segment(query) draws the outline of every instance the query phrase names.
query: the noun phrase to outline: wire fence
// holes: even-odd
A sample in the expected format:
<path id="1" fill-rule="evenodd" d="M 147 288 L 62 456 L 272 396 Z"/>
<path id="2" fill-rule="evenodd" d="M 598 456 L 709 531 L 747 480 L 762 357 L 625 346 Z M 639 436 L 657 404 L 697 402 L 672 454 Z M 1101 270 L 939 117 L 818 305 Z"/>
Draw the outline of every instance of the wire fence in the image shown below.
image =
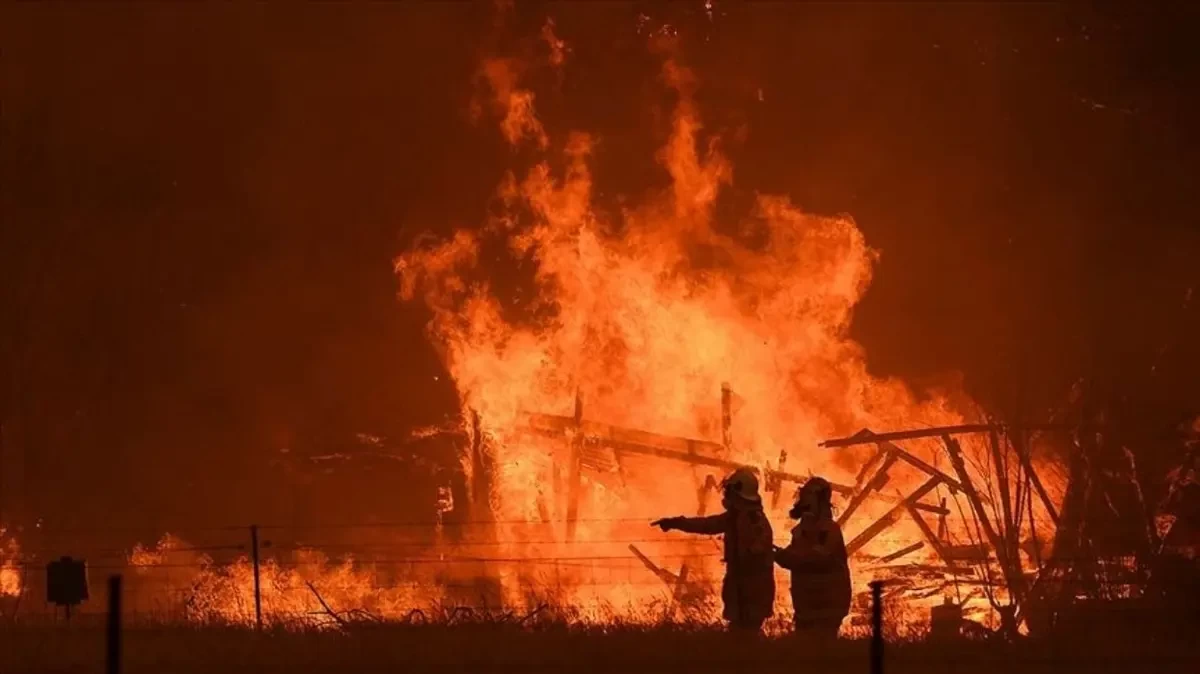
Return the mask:
<path id="1" fill-rule="evenodd" d="M 126 576 L 126 613 L 188 618 L 198 616 L 246 618 L 255 603 L 265 607 L 269 620 L 283 614 L 330 612 L 323 599 L 328 598 L 340 610 L 363 609 L 391 617 L 437 605 L 496 611 L 515 598 L 520 604 L 557 603 L 582 611 L 605 609 L 619 617 L 686 604 L 706 607 L 700 613 L 717 617 L 721 583 L 721 543 L 717 538 L 682 534 L 619 534 L 569 540 L 563 536 L 564 521 L 484 520 L 441 523 L 422 521 L 243 526 L 232 525 L 189 527 L 176 536 L 133 545 L 115 543 L 147 533 L 147 526 L 44 530 L 24 539 L 18 552 L 0 558 L 0 566 L 19 573 L 19 586 L 0 592 L 0 619 L 55 615 L 61 610 L 46 601 L 47 563 L 63 556 L 86 560 L 89 571 L 104 577 L 118 572 Z M 929 597 L 952 593 L 956 601 L 986 604 L 983 588 L 997 582 L 974 564 L 949 569 L 927 561 L 933 550 L 927 549 L 890 560 L 890 554 L 857 556 L 851 560 L 858 591 L 865 594 L 865 579 L 903 573 L 910 603 L 928 607 Z M 874 544 L 880 550 L 914 549 L 921 533 L 889 530 L 875 537 Z M 606 531 L 625 531 L 625 525 L 647 525 L 648 518 L 580 518 L 575 524 L 601 524 Z M 790 574 L 777 568 L 777 591 L 785 604 Z M 1134 596 L 1140 591 L 1133 580 L 1114 593 Z M 787 544 L 783 526 L 776 526 L 776 543 Z M 252 594 L 248 573 L 258 576 L 258 591 Z M 86 603 L 81 612 L 100 610 Z M 1117 571 L 1125 561 L 1112 563 Z"/>

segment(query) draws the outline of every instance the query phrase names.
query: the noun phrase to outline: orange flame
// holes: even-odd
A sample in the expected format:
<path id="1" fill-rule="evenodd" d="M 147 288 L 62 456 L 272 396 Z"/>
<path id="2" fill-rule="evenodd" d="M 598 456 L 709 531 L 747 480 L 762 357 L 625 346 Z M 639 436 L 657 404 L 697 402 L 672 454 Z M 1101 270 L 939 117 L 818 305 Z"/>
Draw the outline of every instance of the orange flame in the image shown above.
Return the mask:
<path id="1" fill-rule="evenodd" d="M 22 576 L 19 563 L 20 548 L 14 538 L 9 538 L 6 544 L 4 541 L 6 532 L 4 528 L 0 528 L 0 596 L 16 596 L 21 594 L 22 588 Z"/>
<path id="2" fill-rule="evenodd" d="M 480 414 L 495 464 L 491 507 L 501 521 L 531 522 L 563 519 L 564 486 L 560 476 L 568 445 L 529 437 L 522 414 L 540 412 L 569 416 L 578 391 L 588 420 L 664 434 L 721 441 L 718 391 L 729 381 L 741 402 L 732 427 L 731 459 L 749 465 L 768 467 L 785 448 L 793 462 L 788 471 L 822 473 L 841 481 L 853 481 L 852 467 L 837 465 L 817 444 L 821 439 L 860 430 L 963 423 L 962 392 L 933 392 L 919 399 L 903 382 L 869 375 L 863 349 L 847 336 L 854 308 L 870 282 L 872 264 L 879 258 L 850 217 L 807 214 L 784 196 L 760 194 L 753 214 L 741 223 L 718 221 L 713 210 L 721 189 L 733 181 L 733 171 L 715 135 L 706 135 L 692 98 L 698 83 L 694 74 L 671 58 L 663 67 L 663 81 L 678 95 L 671 132 L 657 158 L 670 178 L 670 188 L 617 211 L 595 199 L 590 165 L 593 137 L 572 132 L 558 156 L 549 155 L 520 177 L 509 173 L 496 192 L 501 214 L 479 231 L 460 231 L 439 246 L 410 250 L 395 261 L 403 301 L 422 300 L 433 313 L 428 332 L 454 379 L 464 406 Z M 662 474 L 663 464 L 628 465 L 619 483 L 602 475 L 584 475 L 578 540 L 596 546 L 647 530 L 622 520 L 685 510 L 697 502 L 692 472 Z M 487 65 L 492 86 L 503 133 L 510 143 L 548 149 L 543 125 L 533 117 L 532 95 L 514 82 L 515 68 Z M 484 266 L 481 249 L 500 242 L 517 263 L 532 263 L 533 297 L 501 295 L 501 271 Z M 514 556 L 571 553 L 560 529 L 558 545 L 527 545 L 527 529 L 499 526 L 499 535 Z M 643 596 L 631 583 L 603 595 L 616 604 Z M 862 517 L 881 514 L 878 508 L 866 507 Z"/>
<path id="3" fill-rule="evenodd" d="M 510 172 L 497 189 L 498 215 L 482 229 L 457 231 L 448 241 L 406 252 L 395 261 L 402 300 L 423 302 L 433 313 L 428 333 L 453 377 L 465 411 L 477 412 L 485 437 L 478 439 L 492 460 L 492 492 L 474 505 L 494 515 L 494 526 L 470 530 L 463 543 L 425 542 L 440 563 L 470 551 L 455 572 L 409 569 L 402 584 L 384 582 L 349 558 L 335 562 L 303 550 L 288 562 L 269 560 L 262 565 L 263 605 L 269 621 L 324 613 L 314 588 L 335 608 L 361 608 L 392 618 L 445 599 L 454 581 L 499 580 L 505 606 L 528 608 L 546 599 L 577 608 L 573 617 L 587 621 L 660 619 L 669 615 L 713 620 L 719 613 L 713 592 L 721 571 L 712 542 L 657 535 L 646 525 L 651 517 L 694 510 L 707 470 L 647 457 L 624 456 L 616 470 L 591 469 L 580 474 L 577 513 L 570 506 L 570 431 L 559 441 L 529 434 L 529 412 L 572 416 L 578 395 L 585 421 L 725 444 L 720 391 L 727 381 L 735 391 L 727 458 L 742 464 L 824 474 L 835 482 L 852 483 L 857 467 L 816 446 L 821 439 L 859 431 L 962 423 L 961 391 L 930 392 L 920 398 L 901 381 L 869 375 L 863 348 L 847 336 L 854 308 L 870 281 L 877 256 L 851 218 L 806 214 L 785 196 L 759 195 L 753 214 L 739 223 L 720 221 L 713 212 L 720 190 L 733 182 L 733 170 L 714 135 L 706 135 L 692 98 L 699 82 L 689 69 L 667 59 L 662 80 L 678 95 L 670 134 L 657 156 L 671 185 L 636 204 L 615 208 L 594 195 L 591 167 L 594 138 L 578 131 L 520 176 Z M 190 618 L 247 624 L 253 620 L 253 569 L 245 557 L 221 567 L 169 536 L 153 548 L 136 548 L 129 557 L 139 573 L 181 585 Z M 510 143 L 549 153 L 550 139 L 534 110 L 534 94 L 520 86 L 521 63 L 495 58 L 481 68 L 501 132 Z M 530 272 L 531 295 L 508 291 L 503 271 L 486 266 L 497 246 Z M 867 501 L 847 525 L 847 541 L 893 505 Z M 867 551 L 890 552 L 922 538 L 914 523 L 900 520 L 886 547 Z M 886 490 L 899 496 L 926 478 L 896 468 Z M 863 559 L 853 567 L 856 585 L 889 573 L 888 566 Z M 971 470 L 979 474 L 987 452 L 964 438 Z M 786 575 L 781 575 L 776 600 L 780 615 L 789 611 Z M 542 35 L 556 55 L 567 50 L 548 22 Z M 939 460 L 928 442 L 905 447 L 933 464 Z M 629 553 L 631 543 L 658 565 L 657 576 Z M 895 610 L 909 612 L 941 601 L 932 595 Z M 948 526 L 972 540 L 966 515 Z M 780 511 L 771 512 L 780 542 L 787 538 Z M 968 596 L 972 616 L 980 617 L 981 593 Z M 183 577 L 163 575 L 180 565 L 194 570 Z M 931 559 L 928 547 L 908 558 Z M 920 623 L 925 616 L 907 612 L 903 618 Z M 773 465 L 787 449 L 789 465 Z M 577 514 L 571 536 L 564 522 Z"/>

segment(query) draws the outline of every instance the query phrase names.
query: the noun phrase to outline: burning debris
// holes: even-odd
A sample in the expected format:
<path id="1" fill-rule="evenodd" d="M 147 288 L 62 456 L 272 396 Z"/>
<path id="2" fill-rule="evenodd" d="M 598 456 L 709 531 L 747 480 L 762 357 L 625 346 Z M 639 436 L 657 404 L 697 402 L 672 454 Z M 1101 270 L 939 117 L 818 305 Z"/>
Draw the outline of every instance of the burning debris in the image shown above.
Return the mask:
<path id="1" fill-rule="evenodd" d="M 785 196 L 759 194 L 752 210 L 735 219 L 717 218 L 716 199 L 735 179 L 722 134 L 705 129 L 695 101 L 700 84 L 667 42 L 660 80 L 675 100 L 668 133 L 657 155 L 667 185 L 641 199 L 613 201 L 593 185 L 593 151 L 601 141 L 584 132 L 561 133 L 537 117 L 537 98 L 525 82 L 531 66 L 510 58 L 488 59 L 479 70 L 486 106 L 516 156 L 534 160 L 500 179 L 488 223 L 439 241 L 421 240 L 394 261 L 401 299 L 429 309 L 428 334 L 460 394 L 461 419 L 450 428 L 423 429 L 400 443 L 370 432 L 311 451 L 281 450 L 278 464 L 309 501 L 318 476 L 420 474 L 423 489 L 370 489 L 389 503 L 412 497 L 424 508 L 413 532 L 377 534 L 378 553 L 357 541 L 301 538 L 276 547 L 261 565 L 239 545 L 221 559 L 174 536 L 130 553 L 131 587 L 171 587 L 187 620 L 252 624 L 259 603 L 269 623 L 297 620 L 343 629 L 356 620 L 403 619 L 432 604 L 536 616 L 547 606 L 572 607 L 582 620 L 653 620 L 662 616 L 646 608 L 665 605 L 673 616 L 715 620 L 721 566 L 718 542 L 647 534 L 653 516 L 682 508 L 709 514 L 720 477 L 741 468 L 755 472 L 764 488 L 764 515 L 780 533 L 787 505 L 780 499 L 818 473 L 829 477 L 836 523 L 845 531 L 855 597 L 850 622 L 863 619 L 866 582 L 882 578 L 903 620 L 922 625 L 933 615 L 938 633 L 961 634 L 966 620 L 999 626 L 1007 636 L 1048 628 L 1076 599 L 1131 595 L 1134 588 L 1171 575 L 1147 572 L 1161 552 L 1194 561 L 1197 543 L 1196 451 L 1175 472 L 1155 530 L 1131 452 L 1111 445 L 1087 425 L 1064 453 L 1048 449 L 1061 427 L 971 422 L 976 408 L 959 389 L 915 392 L 902 382 L 868 374 L 864 350 L 847 333 L 878 256 L 850 217 L 808 214 Z M 0 597 L 23 590 L 14 546 L 0 533 Z M 542 34 L 553 69 L 566 67 L 570 49 L 547 21 Z M 786 615 L 790 578 L 779 572 L 774 611 Z M 1104 521 L 1118 523 L 1124 541 L 1099 536 Z"/>
<path id="2" fill-rule="evenodd" d="M 20 553 L 20 548 L 15 538 L 8 536 L 6 528 L 0 527 L 0 597 L 16 597 L 20 595 L 23 587 L 21 570 L 19 565 Z"/>
<path id="3" fill-rule="evenodd" d="M 734 178 L 719 135 L 705 131 L 693 99 L 700 83 L 666 48 L 661 80 L 676 98 L 670 133 L 657 157 L 671 184 L 639 203 L 609 204 L 594 191 L 590 163 L 596 140 L 584 133 L 555 134 L 536 115 L 534 95 L 521 84 L 527 71 L 508 59 L 489 60 L 483 68 L 492 109 L 508 142 L 540 158 L 522 176 L 510 172 L 497 191 L 493 219 L 480 230 L 460 230 L 448 241 L 414 248 L 395 260 L 403 300 L 424 302 L 433 316 L 427 329 L 460 393 L 470 436 L 463 459 L 470 520 L 495 522 L 483 536 L 513 560 L 621 554 L 653 514 L 691 503 L 705 514 L 715 479 L 743 465 L 757 471 L 769 495 L 769 515 L 779 517 L 779 496 L 818 472 L 829 476 L 843 499 L 840 522 L 853 536 L 848 551 L 870 556 L 873 543 L 886 543 L 879 557 L 928 567 L 931 560 L 953 579 L 960 566 L 996 567 L 1002 580 L 1020 595 L 1024 529 L 1037 528 L 1027 517 L 1055 509 L 1023 448 L 998 449 L 974 438 L 966 447 L 953 438 L 967 421 L 961 391 L 929 392 L 920 399 L 902 383 L 868 375 L 863 350 L 846 336 L 853 309 L 869 282 L 875 258 L 852 219 L 805 214 L 785 197 L 763 195 L 742 222 L 720 222 L 714 215 L 715 198 Z M 554 588 L 562 602 L 601 600 L 619 606 L 650 602 L 667 588 L 633 581 L 596 587 L 585 572 L 558 577 Z M 638 545 L 641 561 L 678 554 L 689 572 L 713 576 L 716 562 L 709 544 L 668 538 Z M 874 457 L 820 451 L 820 439 L 860 428 L 944 427 L 934 435 L 859 436 L 855 444 L 876 445 Z M 529 574 L 518 561 L 511 569 L 494 569 L 504 601 L 520 605 Z M 882 533 L 903 530 L 918 540 L 883 541 Z M 966 500 L 964 517 L 949 510 L 947 498 Z M 515 275 L 524 292 L 515 299 L 505 291 Z M 978 467 L 1001 459 L 978 484 Z M 918 446 L 901 449 L 895 441 L 916 438 Z M 946 434 L 943 449 L 927 445 Z M 938 517 L 938 532 L 925 519 Z M 663 577 L 656 561 L 650 575 Z"/>

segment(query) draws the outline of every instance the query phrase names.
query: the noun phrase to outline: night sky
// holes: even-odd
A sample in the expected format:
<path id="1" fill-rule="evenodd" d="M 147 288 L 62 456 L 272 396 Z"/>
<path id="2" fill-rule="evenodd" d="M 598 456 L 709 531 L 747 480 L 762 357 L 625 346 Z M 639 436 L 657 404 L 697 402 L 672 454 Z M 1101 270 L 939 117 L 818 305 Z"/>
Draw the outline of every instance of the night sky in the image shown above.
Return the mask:
<path id="1" fill-rule="evenodd" d="M 1149 451 L 1179 423 L 1200 413 L 1200 298 L 1200 237 L 1195 182 L 1200 172 L 1200 73 L 1192 44 L 1200 13 L 1190 2 L 1124 7 L 1004 3 L 717 4 L 711 20 L 701 2 L 524 4 L 500 33 L 489 4 L 419 2 L 346 6 L 7 5 L 0 20 L 3 78 L 0 149 L 0 407 L 5 457 L 26 457 L 24 510 L 63 524 L 233 522 L 276 516 L 287 488 L 270 462 L 281 447 L 313 446 L 361 431 L 395 437 L 456 412 L 453 388 L 423 336 L 424 309 L 398 303 L 391 260 L 423 232 L 441 234 L 483 222 L 489 197 L 506 169 L 520 165 L 491 122 L 473 123 L 468 113 L 482 56 L 532 49 L 547 15 L 572 49 L 563 73 L 537 82 L 537 108 L 554 141 L 579 128 L 601 136 L 594 165 L 600 194 L 632 196 L 667 184 L 653 154 L 665 133 L 670 107 L 644 33 L 667 22 L 680 34 L 684 59 L 702 79 L 699 101 L 710 130 L 729 134 L 735 184 L 718 203 L 722 218 L 740 218 L 757 192 L 787 193 L 806 210 L 850 213 L 882 256 L 851 333 L 866 346 L 872 370 L 925 383 L 958 371 L 976 398 L 993 408 L 1040 414 L 1063 401 L 1073 380 L 1090 376 L 1140 427 Z M 12 516 L 11 490 L 0 499 Z"/>

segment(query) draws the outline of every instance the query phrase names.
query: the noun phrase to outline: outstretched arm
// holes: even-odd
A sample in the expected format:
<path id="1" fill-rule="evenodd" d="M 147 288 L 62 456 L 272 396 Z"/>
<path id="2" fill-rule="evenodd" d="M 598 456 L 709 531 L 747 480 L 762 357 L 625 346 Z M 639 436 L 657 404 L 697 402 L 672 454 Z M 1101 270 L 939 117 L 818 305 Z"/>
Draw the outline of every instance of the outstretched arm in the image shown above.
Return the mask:
<path id="1" fill-rule="evenodd" d="M 667 518 L 655 521 L 653 525 L 658 526 L 664 531 L 676 530 L 688 533 L 713 535 L 724 533 L 726 529 L 726 513 L 721 513 L 705 517 L 679 517 Z"/>

